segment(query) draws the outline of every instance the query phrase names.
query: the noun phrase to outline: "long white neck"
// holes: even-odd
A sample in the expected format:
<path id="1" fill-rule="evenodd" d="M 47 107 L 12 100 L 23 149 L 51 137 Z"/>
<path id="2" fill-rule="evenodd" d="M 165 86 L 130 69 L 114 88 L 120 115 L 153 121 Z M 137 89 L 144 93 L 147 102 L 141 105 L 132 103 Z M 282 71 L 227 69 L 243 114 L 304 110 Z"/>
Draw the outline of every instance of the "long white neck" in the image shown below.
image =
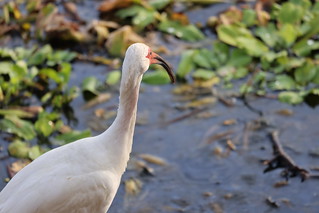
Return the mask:
<path id="1" fill-rule="evenodd" d="M 142 78 L 142 75 L 137 73 L 141 73 L 135 66 L 128 67 L 124 61 L 123 65 L 121 85 L 120 88 L 119 107 L 117 116 L 113 123 L 106 132 L 103 133 L 107 139 L 104 143 L 106 147 L 109 160 L 111 158 L 113 163 L 112 167 L 116 169 L 120 173 L 124 173 L 130 153 L 132 149 L 133 138 L 135 126 L 137 109 L 137 105 L 139 93 L 139 90 Z"/>

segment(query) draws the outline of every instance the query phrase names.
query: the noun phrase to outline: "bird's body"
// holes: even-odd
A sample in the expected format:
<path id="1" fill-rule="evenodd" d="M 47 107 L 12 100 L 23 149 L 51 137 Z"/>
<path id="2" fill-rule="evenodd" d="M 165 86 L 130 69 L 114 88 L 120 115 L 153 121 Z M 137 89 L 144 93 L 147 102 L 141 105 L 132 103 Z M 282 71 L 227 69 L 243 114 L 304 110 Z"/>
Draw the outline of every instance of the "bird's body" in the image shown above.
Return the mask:
<path id="1" fill-rule="evenodd" d="M 49 151 L 38 158 L 15 175 L 0 194 L 0 213 L 16 213 L 20 212 L 27 213 L 105 213 L 110 206 L 119 186 L 122 174 L 125 170 L 132 147 L 133 137 L 136 118 L 137 104 L 140 85 L 143 73 L 146 71 L 151 63 L 165 63 L 164 67 L 168 69 L 168 65 L 156 54 L 151 52 L 149 48 L 143 44 L 134 44 L 127 51 L 123 65 L 118 114 L 112 125 L 103 133 L 95 137 L 85 138 Z M 167 69 L 172 81 L 174 80 L 172 72 Z"/>

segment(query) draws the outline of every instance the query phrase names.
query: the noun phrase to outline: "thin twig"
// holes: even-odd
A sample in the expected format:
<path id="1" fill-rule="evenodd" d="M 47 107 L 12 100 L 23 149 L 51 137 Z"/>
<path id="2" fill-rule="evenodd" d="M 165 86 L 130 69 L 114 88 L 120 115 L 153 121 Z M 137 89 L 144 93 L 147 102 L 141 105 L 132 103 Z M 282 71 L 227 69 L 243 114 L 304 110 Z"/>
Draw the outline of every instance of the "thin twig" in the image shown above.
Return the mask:
<path id="1" fill-rule="evenodd" d="M 160 126 L 165 126 L 169 125 L 173 123 L 175 123 L 188 118 L 195 115 L 200 113 L 208 109 L 206 108 L 199 108 L 192 110 L 193 111 L 187 113 L 175 118 L 165 122 Z"/>
<path id="2" fill-rule="evenodd" d="M 308 179 L 310 175 L 308 171 L 296 165 L 296 164 L 288 154 L 284 151 L 282 147 L 278 136 L 279 132 L 277 130 L 272 132 L 271 133 L 270 135 L 273 146 L 273 153 L 275 157 L 271 160 L 263 162 L 268 166 L 264 171 L 264 173 L 274 170 L 278 168 L 284 168 L 282 175 L 288 180 L 289 177 L 293 177 L 300 176 L 302 182 L 307 179 Z"/>

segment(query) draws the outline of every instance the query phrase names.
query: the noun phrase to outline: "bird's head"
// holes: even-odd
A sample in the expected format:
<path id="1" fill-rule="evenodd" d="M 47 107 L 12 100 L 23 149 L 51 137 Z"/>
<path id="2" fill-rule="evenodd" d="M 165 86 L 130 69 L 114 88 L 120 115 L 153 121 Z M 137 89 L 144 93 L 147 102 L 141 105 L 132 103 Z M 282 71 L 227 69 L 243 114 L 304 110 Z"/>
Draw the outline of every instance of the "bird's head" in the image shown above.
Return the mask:
<path id="1" fill-rule="evenodd" d="M 136 67 L 138 71 L 142 72 L 139 74 L 143 74 L 150 68 L 148 67 L 152 64 L 158 64 L 162 66 L 167 72 L 173 84 L 175 81 L 175 77 L 170 66 L 169 66 L 167 62 L 157 54 L 153 52 L 152 51 L 148 46 L 142 43 L 136 43 L 129 46 L 129 47 L 126 52 L 125 57 L 124 64 L 125 64 L 129 67 Z"/>

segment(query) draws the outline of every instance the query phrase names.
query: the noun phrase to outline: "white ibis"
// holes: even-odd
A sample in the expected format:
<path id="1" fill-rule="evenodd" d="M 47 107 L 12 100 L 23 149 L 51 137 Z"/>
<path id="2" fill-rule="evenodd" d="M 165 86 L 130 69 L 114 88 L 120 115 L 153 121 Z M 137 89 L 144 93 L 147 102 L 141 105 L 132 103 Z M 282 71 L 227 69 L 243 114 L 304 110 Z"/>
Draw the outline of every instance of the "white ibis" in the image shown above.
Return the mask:
<path id="1" fill-rule="evenodd" d="M 140 84 L 144 73 L 148 70 L 150 64 L 160 64 L 165 68 L 172 82 L 175 81 L 173 73 L 169 66 L 161 57 L 156 54 L 145 44 L 137 43 L 130 46 L 127 51 L 123 62 L 118 114 L 112 125 L 103 133 L 94 137 L 85 138 L 49 151 L 38 158 L 17 173 L 0 193 L 0 213 L 105 213 L 109 209 L 120 183 L 121 177 L 125 170 L 128 161 L 132 146 Z"/>

